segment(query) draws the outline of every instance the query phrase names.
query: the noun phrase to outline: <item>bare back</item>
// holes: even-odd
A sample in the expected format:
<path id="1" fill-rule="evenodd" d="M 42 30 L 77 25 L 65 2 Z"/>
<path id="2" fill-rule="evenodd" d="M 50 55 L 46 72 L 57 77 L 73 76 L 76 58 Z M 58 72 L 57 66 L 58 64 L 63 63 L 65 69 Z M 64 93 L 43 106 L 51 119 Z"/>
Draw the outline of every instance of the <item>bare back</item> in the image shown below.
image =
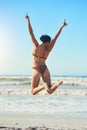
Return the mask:
<path id="1" fill-rule="evenodd" d="M 48 49 L 50 43 L 42 43 L 41 45 L 35 46 L 34 45 L 32 56 L 33 54 L 33 66 L 37 66 L 36 65 L 38 66 L 41 65 L 45 65 L 45 62 L 49 54 L 50 53 L 49 48 Z"/>

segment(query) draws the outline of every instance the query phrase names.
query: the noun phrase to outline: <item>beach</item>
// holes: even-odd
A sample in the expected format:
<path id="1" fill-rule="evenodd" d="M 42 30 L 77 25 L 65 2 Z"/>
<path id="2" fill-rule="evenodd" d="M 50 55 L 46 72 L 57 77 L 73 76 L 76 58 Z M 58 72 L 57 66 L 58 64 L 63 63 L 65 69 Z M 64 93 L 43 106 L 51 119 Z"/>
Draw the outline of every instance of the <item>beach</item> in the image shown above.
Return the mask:
<path id="1" fill-rule="evenodd" d="M 31 95 L 30 90 L 31 86 L 30 85 L 31 77 L 29 76 L 0 76 L 0 129 L 3 130 L 87 130 L 87 77 L 81 77 L 83 76 L 77 77 L 69 77 L 71 76 L 65 77 L 57 77 L 59 76 L 52 77 L 52 83 L 54 83 L 57 79 L 62 80 L 64 81 L 62 85 L 51 95 L 48 94 L 45 90 L 41 92 L 36 95 L 35 96 Z M 40 83 L 41 84 L 43 84 L 42 79 Z"/>
<path id="2" fill-rule="evenodd" d="M 87 130 L 87 35 L 87 16 L 86 12 L 87 8 L 87 0 L 37 0 L 0 0 L 0 130 Z"/>
<path id="3" fill-rule="evenodd" d="M 87 119 L 60 119 L 51 117 L 46 115 L 42 116 L 41 115 L 36 117 L 36 116 L 20 114 L 9 114 L 5 115 L 0 115 L 0 129 L 7 130 L 7 129 L 10 130 L 8 129 L 17 130 L 17 129 L 24 130 L 87 130 Z"/>

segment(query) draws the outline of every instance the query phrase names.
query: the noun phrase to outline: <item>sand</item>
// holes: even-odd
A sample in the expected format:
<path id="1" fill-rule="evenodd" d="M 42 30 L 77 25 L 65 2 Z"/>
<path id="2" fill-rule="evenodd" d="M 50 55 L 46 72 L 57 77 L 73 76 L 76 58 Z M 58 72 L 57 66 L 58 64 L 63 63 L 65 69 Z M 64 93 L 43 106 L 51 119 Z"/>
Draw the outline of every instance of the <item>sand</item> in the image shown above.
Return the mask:
<path id="1" fill-rule="evenodd" d="M 32 115 L 34 116 L 27 114 L 29 115 L 25 114 L 0 114 L 0 129 L 3 130 L 87 130 L 87 119 L 62 119 L 51 117 L 47 115 L 45 115 L 41 116 L 41 115 L 36 116 Z"/>

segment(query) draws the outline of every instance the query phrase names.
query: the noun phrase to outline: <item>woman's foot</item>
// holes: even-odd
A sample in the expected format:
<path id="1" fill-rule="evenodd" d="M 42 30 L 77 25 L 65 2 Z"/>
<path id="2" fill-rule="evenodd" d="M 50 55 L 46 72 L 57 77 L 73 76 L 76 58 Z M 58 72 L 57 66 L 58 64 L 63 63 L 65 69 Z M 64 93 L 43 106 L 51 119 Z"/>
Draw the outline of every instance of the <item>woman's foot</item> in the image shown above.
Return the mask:
<path id="1" fill-rule="evenodd" d="M 56 81 L 55 86 L 58 87 L 64 82 L 62 81 Z"/>
<path id="2" fill-rule="evenodd" d="M 64 82 L 62 81 L 56 81 L 56 83 L 50 88 L 49 88 L 47 83 L 45 83 L 45 88 L 48 93 L 51 94 Z"/>

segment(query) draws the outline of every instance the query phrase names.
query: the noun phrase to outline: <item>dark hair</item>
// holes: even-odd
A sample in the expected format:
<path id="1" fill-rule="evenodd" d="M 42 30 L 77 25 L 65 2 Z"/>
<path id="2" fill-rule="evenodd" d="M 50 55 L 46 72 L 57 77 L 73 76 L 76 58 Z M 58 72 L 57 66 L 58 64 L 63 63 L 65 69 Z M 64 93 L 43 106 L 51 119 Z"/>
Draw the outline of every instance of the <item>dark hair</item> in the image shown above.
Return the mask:
<path id="1" fill-rule="evenodd" d="M 51 42 L 51 37 L 48 35 L 42 35 L 40 38 L 40 40 L 44 43 Z"/>

